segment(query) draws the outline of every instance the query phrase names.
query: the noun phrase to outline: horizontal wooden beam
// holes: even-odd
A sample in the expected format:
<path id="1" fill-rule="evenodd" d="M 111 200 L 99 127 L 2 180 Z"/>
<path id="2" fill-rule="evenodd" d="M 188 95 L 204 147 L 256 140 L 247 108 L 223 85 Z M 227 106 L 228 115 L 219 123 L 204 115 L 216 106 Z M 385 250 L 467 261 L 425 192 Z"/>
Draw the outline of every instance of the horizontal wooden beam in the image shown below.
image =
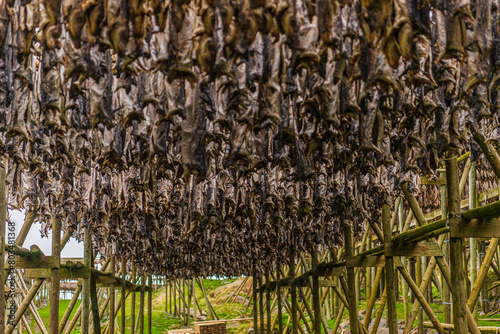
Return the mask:
<path id="1" fill-rule="evenodd" d="M 500 238 L 500 219 L 495 218 L 493 219 L 489 219 L 483 220 L 479 219 L 463 220 L 454 220 L 450 221 L 450 231 L 451 237 L 462 238 L 494 238 L 492 237 Z"/>
<path id="2" fill-rule="evenodd" d="M 440 246 L 435 242 L 427 242 L 405 243 L 394 243 L 393 241 L 386 251 L 385 255 L 394 257 L 397 256 L 413 257 L 418 256 L 444 256 Z"/>
<path id="3" fill-rule="evenodd" d="M 478 326 L 479 329 L 481 333 L 500 333 L 500 327 L 486 326 Z M 441 323 L 442 327 L 446 330 L 454 330 L 454 325 L 452 324 L 445 323 Z M 424 322 L 422 327 L 429 328 L 434 328 L 433 324 L 430 322 Z"/>
<path id="4" fill-rule="evenodd" d="M 446 178 L 444 177 L 439 177 L 435 179 L 430 179 L 427 177 L 422 177 L 420 181 L 420 184 L 425 185 L 446 185 Z"/>
<path id="5" fill-rule="evenodd" d="M 363 256 L 355 255 L 357 256 L 348 257 L 347 260 L 346 267 L 385 267 L 385 256 L 381 255 L 377 256 Z M 396 258 L 394 258 L 394 266 L 399 268 L 403 264 Z"/>

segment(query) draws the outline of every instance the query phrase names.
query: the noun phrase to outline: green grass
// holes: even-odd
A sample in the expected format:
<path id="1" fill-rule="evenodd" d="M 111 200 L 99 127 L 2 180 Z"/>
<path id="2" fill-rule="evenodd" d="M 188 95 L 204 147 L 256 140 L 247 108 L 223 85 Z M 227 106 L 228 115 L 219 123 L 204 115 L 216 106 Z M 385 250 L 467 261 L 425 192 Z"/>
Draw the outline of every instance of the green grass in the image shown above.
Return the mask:
<path id="1" fill-rule="evenodd" d="M 213 291 L 220 287 L 234 282 L 237 279 L 228 279 L 224 280 L 214 279 L 206 279 L 204 282 L 205 289 L 216 312 L 220 319 L 232 319 L 240 317 L 250 317 L 252 309 L 251 305 L 247 309 L 242 303 L 224 303 L 227 292 L 223 293 L 217 298 L 210 296 Z M 175 329 L 184 327 L 183 321 L 175 317 L 165 310 L 165 288 L 153 292 L 152 333 L 157 334 L 167 333 L 168 329 Z M 233 333 L 245 333 L 249 327 L 252 327 L 252 321 L 242 322 L 237 326 L 230 326 L 233 324 L 228 322 L 228 332 Z M 479 326 L 500 326 L 500 321 L 487 321 L 488 315 L 480 315 Z M 126 321 L 127 331 L 130 331 L 131 295 L 128 295 L 126 302 Z M 431 303 L 431 307 L 439 320 L 443 323 L 444 317 L 442 305 Z M 207 307 L 206 302 L 201 291 L 197 285 L 196 290 L 197 300 L 202 310 L 206 311 Z M 38 310 L 41 317 L 48 329 L 49 315 L 49 307 L 47 306 Z M 61 319 L 69 304 L 69 300 L 60 300 L 59 318 Z M 397 302 L 397 312 L 399 320 L 404 319 L 404 310 L 402 302 Z M 140 293 L 136 293 L 136 308 L 135 313 L 137 317 L 139 310 Z M 359 310 L 366 309 L 366 300 L 359 300 Z M 147 322 L 147 293 L 145 296 L 145 333 Z M 33 319 L 30 326 L 35 334 L 41 332 L 36 329 L 36 323 Z M 106 311 L 102 319 L 102 329 L 107 321 L 108 315 Z M 329 328 L 333 328 L 336 319 L 328 319 Z M 72 333 L 80 334 L 80 328 L 77 322 L 77 326 L 73 329 Z M 283 324 L 286 324 L 289 317 L 284 311 L 283 316 Z M 348 312 L 346 308 L 342 316 L 343 321 L 348 318 Z M 379 305 L 377 302 L 371 317 L 374 318 Z M 117 315 L 117 323 L 121 324 L 121 310 Z M 120 291 L 117 289 L 116 303 L 118 303 L 120 298 Z M 81 302 L 79 300 L 72 313 L 72 317 Z M 439 298 L 439 293 L 434 289 L 433 293 L 436 299 Z M 428 321 L 426 314 L 424 312 L 424 321 Z M 498 319 L 499 317 L 493 315 L 488 317 Z M 361 289 L 361 295 L 364 296 L 364 289 Z M 240 296 L 244 297 L 245 293 L 241 292 Z M 412 304 L 409 304 L 409 310 L 411 311 Z M 309 319 L 306 311 L 304 311 L 307 319 Z M 177 304 L 180 298 L 176 298 Z M 303 326 L 303 320 L 299 321 Z M 415 320 L 413 327 L 417 325 Z"/>

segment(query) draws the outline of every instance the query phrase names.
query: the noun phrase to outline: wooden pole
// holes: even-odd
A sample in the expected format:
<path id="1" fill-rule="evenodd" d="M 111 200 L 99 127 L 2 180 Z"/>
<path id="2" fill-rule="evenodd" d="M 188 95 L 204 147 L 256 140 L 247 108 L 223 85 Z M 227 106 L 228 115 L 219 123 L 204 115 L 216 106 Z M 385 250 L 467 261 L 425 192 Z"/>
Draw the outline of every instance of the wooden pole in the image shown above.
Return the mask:
<path id="1" fill-rule="evenodd" d="M 451 286 L 453 298 L 453 323 L 455 327 L 455 334 L 466 334 L 468 330 L 466 315 L 466 299 L 465 276 L 463 253 L 463 242 L 461 238 L 455 238 L 451 237 L 449 242 L 450 246 L 450 264 L 452 285 Z M 458 219 L 461 210 L 460 203 L 458 164 L 456 156 L 446 160 L 446 173 L 448 196 L 448 206 L 450 214 L 450 220 L 454 219 Z"/>
<path id="2" fill-rule="evenodd" d="M 127 263 L 125 259 L 126 258 L 122 258 L 121 265 L 122 286 L 121 287 L 121 333 L 124 334 L 126 333 L 126 297 L 125 299 L 126 291 L 126 267 Z"/>
<path id="3" fill-rule="evenodd" d="M 277 303 L 278 311 L 277 309 L 278 315 L 278 329 L 280 334 L 283 333 L 283 328 L 282 307 L 282 303 L 281 298 L 282 298 L 280 285 L 278 283 L 276 286 L 276 293 Z M 280 277 L 280 273 L 281 269 L 279 264 L 277 264 L 276 267 L 276 279 L 279 280 L 281 276 Z"/>
<path id="4" fill-rule="evenodd" d="M 145 296 L 144 296 L 146 284 L 146 277 L 145 275 L 141 275 L 141 283 L 139 311 L 139 323 L 138 321 L 139 329 L 139 334 L 144 334 L 144 310 Z"/>
<path id="5" fill-rule="evenodd" d="M 269 270 L 269 266 L 266 266 L 265 269 L 266 290 L 266 311 L 267 319 L 266 323 L 267 333 L 272 333 L 271 327 L 272 323 L 271 304 L 271 293 L 269 288 L 270 276 Z"/>
<path id="6" fill-rule="evenodd" d="M 473 161 L 471 167 L 469 171 L 469 209 L 473 209 L 477 207 L 477 199 L 476 176 L 476 165 Z M 476 282 L 478 265 L 477 262 L 477 238 L 470 238 L 470 255 L 471 277 L 471 281 L 473 285 Z M 472 314 L 477 324 L 478 322 L 478 311 L 474 304 L 471 308 Z"/>
<path id="7" fill-rule="evenodd" d="M 315 274 L 313 274 L 312 279 L 312 296 L 313 300 L 314 328 L 314 333 L 321 333 L 321 303 L 320 298 L 319 277 Z M 312 268 L 315 273 L 318 265 L 317 252 L 313 251 L 311 254 L 312 264 Z"/>
<path id="8" fill-rule="evenodd" d="M 358 323 L 359 321 L 357 307 L 358 305 L 356 293 L 355 274 L 353 267 L 346 267 L 347 277 L 347 289 L 344 290 L 347 294 L 349 315 L 351 332 L 353 334 L 360 334 L 360 329 Z M 352 229 L 350 222 L 345 221 L 343 222 L 344 236 L 344 242 L 345 254 L 347 258 L 354 256 L 354 249 Z"/>
<path id="9" fill-rule="evenodd" d="M 110 302 L 109 303 L 109 317 L 108 322 L 109 334 L 114 334 L 115 332 L 115 325 L 114 327 L 115 321 L 115 284 L 113 279 L 113 282 L 109 284 L 109 292 L 108 290 Z M 110 269 L 111 277 L 115 277 L 116 266 L 114 254 L 113 253 L 111 258 Z"/>
<path id="10" fill-rule="evenodd" d="M 99 302 L 98 298 L 96 280 L 96 275 L 91 273 L 90 278 L 90 288 L 91 292 L 90 296 L 91 300 L 91 306 L 93 322 L 93 328 L 94 334 L 101 334 L 101 325 L 100 320 L 101 318 L 99 312 Z M 91 263 L 90 267 L 94 269 L 94 256 L 91 256 Z"/>
<path id="11" fill-rule="evenodd" d="M 290 316 L 292 320 L 292 334 L 298 334 L 298 327 L 299 327 L 297 315 L 297 292 L 296 288 L 293 284 L 290 288 L 291 302 L 290 312 Z M 293 280 L 295 277 L 295 254 L 293 251 L 290 255 L 289 265 L 290 277 Z"/>
<path id="12" fill-rule="evenodd" d="M 136 298 L 136 290 L 132 291 L 131 302 L 131 317 L 130 315 L 131 321 L 130 330 L 131 334 L 135 334 L 135 326 L 136 326 L 135 322 L 135 318 Z M 135 263 L 132 263 L 132 269 L 131 280 L 134 285 L 136 284 L 136 268 Z"/>
<path id="13" fill-rule="evenodd" d="M 52 256 L 54 259 L 56 267 L 51 269 L 51 288 L 50 297 L 49 324 L 50 322 L 49 331 L 50 334 L 58 334 L 59 324 L 59 302 L 60 280 L 60 272 L 59 268 L 60 262 L 61 229 L 61 222 L 60 218 L 56 217 L 52 221 Z"/>
<path id="14" fill-rule="evenodd" d="M 264 310 L 264 294 L 262 290 L 259 290 L 259 305 L 260 325 L 260 329 L 259 333 L 262 334 L 264 334 L 265 325 Z M 262 286 L 262 280 L 261 275 L 259 279 L 258 283 L 259 281 L 258 287 Z"/>
<path id="15" fill-rule="evenodd" d="M 14 319 L 12 324 L 9 324 L 6 326 L 5 333 L 8 334 L 12 333 L 14 331 L 15 327 L 19 322 L 24 313 L 29 306 L 30 303 L 36 294 L 43 282 L 43 280 L 36 280 L 28 292 L 26 296 L 19 306 L 15 313 Z M 57 327 L 55 333 L 59 334 L 58 333 L 57 331 L 58 329 Z"/>
<path id="16" fill-rule="evenodd" d="M 387 326 L 390 334 L 398 334 L 396 303 L 396 292 L 397 286 L 395 280 L 395 272 L 394 261 L 392 257 L 385 255 L 385 277 L 387 297 L 387 305 L 388 309 L 386 319 Z M 387 251 L 391 245 L 392 233 L 392 229 L 390 225 L 390 209 L 388 204 L 384 203 L 382 206 L 382 219 L 384 235 L 384 240 Z"/>
<path id="17" fill-rule="evenodd" d="M 432 310 L 432 309 L 426 301 L 424 296 L 418 287 L 404 267 L 400 267 L 399 270 L 411 289 L 415 294 L 418 301 L 422 307 L 429 317 L 432 323 L 439 334 L 444 334 L 445 332 L 441 324 Z"/>
<path id="18" fill-rule="evenodd" d="M 416 281 L 419 286 L 422 282 L 423 275 L 422 274 L 422 257 L 418 256 L 416 258 Z M 424 323 L 423 315 L 423 311 L 422 307 L 419 307 L 417 313 L 417 334 L 423 334 L 423 321 Z M 419 296 L 417 292 L 416 293 L 414 289 L 411 289 L 415 296 L 417 300 L 419 300 Z M 421 303 L 417 303 L 415 304 L 420 304 L 421 306 Z M 430 284 L 430 279 L 429 282 Z"/>
<path id="19" fill-rule="evenodd" d="M 82 315 L 81 334 L 89 334 L 90 305 L 90 278 L 84 278 L 82 285 Z M 83 263 L 85 268 L 91 268 L 92 247 L 92 243 L 89 234 L 88 228 L 84 228 L 84 256 Z"/>
<path id="20" fill-rule="evenodd" d="M 253 315 L 253 325 L 254 333 L 259 333 L 258 330 L 258 298 L 257 289 L 258 285 L 256 277 L 256 276 L 255 272 L 252 278 L 252 291 L 253 307 L 252 311 Z"/>
<path id="21" fill-rule="evenodd" d="M 152 275 L 149 275 L 148 278 L 149 285 L 148 294 L 148 322 L 147 333 L 150 334 L 151 334 L 152 328 L 152 296 L 153 292 Z"/>

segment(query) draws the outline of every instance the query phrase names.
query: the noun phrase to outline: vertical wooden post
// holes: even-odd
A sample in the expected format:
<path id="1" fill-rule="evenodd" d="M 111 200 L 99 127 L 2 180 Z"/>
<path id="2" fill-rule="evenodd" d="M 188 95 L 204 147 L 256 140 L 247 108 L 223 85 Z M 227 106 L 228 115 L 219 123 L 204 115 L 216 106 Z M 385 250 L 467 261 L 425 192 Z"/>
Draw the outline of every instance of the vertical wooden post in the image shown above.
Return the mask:
<path id="1" fill-rule="evenodd" d="M 319 282 L 319 278 L 316 272 L 318 264 L 317 253 L 315 250 L 311 254 L 311 261 L 313 273 L 312 278 L 312 296 L 313 302 L 314 324 L 314 332 L 321 334 L 321 307 Z"/>
<path id="2" fill-rule="evenodd" d="M 404 308 L 404 316 L 405 324 L 407 320 L 408 321 L 409 314 L 408 295 L 408 288 L 407 284 L 403 278 L 401 281 L 401 289 Z M 401 199 L 398 209 L 399 229 L 400 233 L 402 233 L 404 228 L 404 223 L 405 223 L 403 215 L 404 215 L 403 208 L 403 202 Z M 401 260 L 404 265 L 406 262 L 406 258 L 402 257 Z"/>
<path id="3" fill-rule="evenodd" d="M 90 278 L 84 278 L 82 286 L 82 312 L 82 317 L 81 334 L 89 334 L 90 305 Z M 92 242 L 89 233 L 88 228 L 84 228 L 84 256 L 83 263 L 85 268 L 90 268 L 91 264 L 92 250 Z"/>
<path id="4" fill-rule="evenodd" d="M 148 314 L 147 333 L 150 334 L 152 333 L 152 300 L 153 288 L 152 275 L 149 275 L 148 278 L 149 285 L 148 290 Z"/>
<path id="5" fill-rule="evenodd" d="M 259 285 L 259 305 L 260 325 L 260 329 L 259 333 L 262 334 L 264 334 L 265 327 L 264 308 L 264 294 L 262 290 L 260 290 L 260 288 L 262 285 L 262 279 L 260 275 L 258 282 L 259 282 L 258 287 Z"/>
<path id="6" fill-rule="evenodd" d="M 469 209 L 473 209 L 477 207 L 477 199 L 476 176 L 476 165 L 473 160 L 469 172 Z M 470 254 L 471 276 L 471 284 L 473 285 L 477 278 L 477 271 L 478 267 L 477 260 L 477 238 L 470 238 Z M 478 323 L 478 309 L 474 305 L 471 310 L 476 323 Z"/>
<path id="7" fill-rule="evenodd" d="M 170 299 L 169 290 L 169 281 L 168 283 L 165 275 L 165 312 L 168 313 L 169 311 L 169 301 L 170 303 L 169 297 Z"/>
<path id="8" fill-rule="evenodd" d="M 0 161 L 0 282 L 3 282 L 0 285 L 0 334 L 4 334 L 6 325 L 5 322 L 5 284 L 3 284 L 7 279 L 7 272 L 4 270 L 5 266 L 5 231 L 6 227 L 7 207 L 7 200 L 6 177 L 6 158 L 2 158 Z"/>
<path id="9" fill-rule="evenodd" d="M 255 334 L 259 333 L 258 330 L 258 300 L 257 287 L 258 283 L 257 282 L 256 274 L 254 271 L 254 274 L 252 278 L 252 291 L 253 307 L 252 311 L 253 315 L 253 328 Z"/>
<path id="10" fill-rule="evenodd" d="M 61 228 L 61 221 L 59 217 L 54 217 L 52 221 L 52 257 L 54 258 L 56 267 L 51 270 L 51 277 L 50 306 L 50 311 L 49 309 L 50 317 L 50 322 L 49 334 L 58 334 L 59 322 L 59 303 L 60 281 L 60 272 L 59 268 L 60 256 Z"/>
<path id="11" fill-rule="evenodd" d="M 173 295 L 174 313 L 174 316 L 178 316 L 177 303 L 177 293 L 175 285 L 176 285 L 176 281 L 175 279 L 172 281 Z"/>
<path id="12" fill-rule="evenodd" d="M 465 277 L 463 250 L 463 242 L 461 238 L 450 238 L 450 263 L 452 286 L 453 306 L 452 304 L 454 331 L 455 334 L 465 334 L 469 331 L 466 317 L 466 300 Z M 461 212 L 460 203 L 458 165 L 457 158 L 453 157 L 446 160 L 446 166 L 448 198 L 448 206 L 451 220 L 459 219 L 457 215 Z"/>
<path id="13" fill-rule="evenodd" d="M 361 332 L 359 327 L 358 312 L 357 308 L 358 306 L 358 302 L 356 294 L 355 278 L 354 267 L 346 267 L 347 277 L 347 290 L 346 288 L 347 295 L 349 315 L 351 332 L 353 334 L 360 334 Z M 347 258 L 354 256 L 354 248 L 352 228 L 349 222 L 345 221 L 343 222 L 344 236 L 344 244 L 345 254 Z"/>
<path id="14" fill-rule="evenodd" d="M 292 334 L 298 334 L 298 327 L 299 325 L 297 315 L 297 290 L 293 282 L 290 288 L 291 300 L 291 312 L 290 316 L 292 319 Z M 295 277 L 295 252 L 290 253 L 289 274 L 289 278 L 290 276 L 292 282 Z"/>
<path id="15" fill-rule="evenodd" d="M 131 334 L 135 334 L 135 318 L 136 298 L 136 289 L 131 292 L 131 323 L 130 330 Z M 136 268 L 135 263 L 132 263 L 131 281 L 134 285 L 135 287 L 136 281 Z"/>
<path id="16" fill-rule="evenodd" d="M 124 257 L 123 259 L 122 257 L 121 266 L 122 285 L 121 290 L 121 330 L 122 334 L 126 334 L 126 283 L 125 285 L 126 279 L 126 267 L 127 263 Z"/>
<path id="17" fill-rule="evenodd" d="M 139 329 L 139 334 L 143 334 L 144 332 L 144 310 L 145 296 L 144 296 L 146 285 L 146 277 L 143 273 L 143 275 L 141 275 L 141 283 L 139 311 L 139 323 L 138 321 Z"/>
<path id="18" fill-rule="evenodd" d="M 416 278 L 417 286 L 420 286 L 422 281 L 422 257 L 418 256 L 416 258 Z M 418 309 L 417 314 L 417 334 L 423 334 L 423 311 L 421 305 Z M 414 302 L 418 303 L 418 300 Z"/>
<path id="19" fill-rule="evenodd" d="M 281 289 L 278 283 L 276 286 L 276 294 L 278 309 L 278 323 L 279 333 L 282 334 L 283 332 L 283 325 L 282 310 Z M 279 264 L 277 264 L 276 267 L 276 277 L 277 281 L 279 281 L 281 277 L 281 269 Z"/>
<path id="20" fill-rule="evenodd" d="M 91 307 L 93 319 L 93 328 L 94 334 L 101 334 L 101 327 L 100 320 L 101 318 L 99 312 L 99 300 L 97 290 L 96 279 L 96 275 L 90 274 L 90 288 L 91 292 L 90 296 L 91 300 Z M 94 269 L 94 258 L 93 254 L 91 256 L 90 267 Z M 89 234 L 90 243 L 91 242 L 91 238 Z"/>
<path id="21" fill-rule="evenodd" d="M 388 308 L 386 322 L 390 334 L 397 334 L 398 330 L 396 304 L 396 293 L 395 270 L 393 257 L 385 255 L 385 276 L 387 299 L 387 306 Z M 392 235 L 392 229 L 390 225 L 390 206 L 385 202 L 382 206 L 382 219 L 384 236 L 384 240 L 386 251 L 388 250 L 391 245 Z"/>
<path id="22" fill-rule="evenodd" d="M 451 299 L 449 287 L 447 285 L 443 276 L 441 276 L 442 296 L 443 305 L 444 321 L 446 323 L 451 323 L 451 310 L 450 306 Z M 448 216 L 448 212 L 447 189 L 446 185 L 441 185 L 441 212 L 443 218 Z M 443 247 L 443 252 L 445 257 L 449 262 L 449 237 L 447 237 Z M 446 173 L 441 172 L 440 175 L 442 177 L 446 177 Z"/>
<path id="23" fill-rule="evenodd" d="M 266 310 L 267 320 L 266 324 L 267 332 L 268 334 L 272 333 L 272 328 L 271 330 L 272 324 L 271 301 L 271 293 L 269 285 L 270 279 L 269 266 L 266 266 L 265 269 L 266 292 Z"/>
<path id="24" fill-rule="evenodd" d="M 115 332 L 115 285 L 114 280 L 109 286 L 108 291 L 110 300 L 109 303 L 109 315 L 108 324 L 109 334 L 114 334 Z M 114 251 L 111 258 L 110 267 L 111 278 L 115 278 L 115 274 L 116 266 L 115 262 Z"/>
<path id="25" fill-rule="evenodd" d="M 196 297 L 196 288 L 195 277 L 193 277 L 192 281 L 192 285 L 193 303 L 193 322 L 196 322 L 196 317 L 197 319 L 196 312 L 197 314 L 196 305 L 197 302 Z"/>

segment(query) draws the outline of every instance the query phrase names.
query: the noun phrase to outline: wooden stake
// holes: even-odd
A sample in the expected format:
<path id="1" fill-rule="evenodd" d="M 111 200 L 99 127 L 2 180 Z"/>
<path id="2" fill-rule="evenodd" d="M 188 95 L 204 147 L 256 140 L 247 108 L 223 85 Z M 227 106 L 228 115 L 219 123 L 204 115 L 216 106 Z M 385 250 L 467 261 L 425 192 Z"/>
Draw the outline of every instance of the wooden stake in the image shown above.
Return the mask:
<path id="1" fill-rule="evenodd" d="M 277 284 L 276 287 L 276 293 L 278 312 L 278 324 L 279 334 L 283 333 L 283 324 L 282 311 L 281 290 L 279 284 Z M 280 266 L 281 265 L 277 264 L 276 273 L 276 280 L 279 280 L 281 276 L 280 275 Z"/>
<path id="2" fill-rule="evenodd" d="M 115 332 L 115 325 L 114 327 L 115 319 L 115 283 L 113 282 L 109 284 L 108 292 L 110 301 L 109 302 L 109 317 L 108 322 L 109 334 L 114 334 Z M 115 261 L 114 254 L 112 254 L 110 265 L 110 269 L 111 277 L 115 278 L 115 274 L 116 266 Z"/>
<path id="3" fill-rule="evenodd" d="M 271 293 L 269 288 L 270 276 L 269 270 L 269 266 L 265 266 L 265 270 L 266 290 L 266 309 L 267 321 L 266 323 L 267 333 L 272 333 L 271 326 L 272 322 L 271 305 Z"/>
<path id="4" fill-rule="evenodd" d="M 144 334 L 144 312 L 145 296 L 144 296 L 146 284 L 146 277 L 145 275 L 141 275 L 141 288 L 140 292 L 139 311 L 139 323 L 138 321 L 139 329 L 139 334 Z"/>
<path id="5" fill-rule="evenodd" d="M 312 279 L 312 290 L 314 321 L 314 333 L 321 333 L 321 303 L 320 299 L 319 280 L 318 276 L 315 274 L 313 274 Z M 312 268 L 315 273 L 318 265 L 317 252 L 313 251 L 311 254 L 312 264 Z"/>
<path id="6" fill-rule="evenodd" d="M 358 323 L 359 321 L 357 309 L 358 302 L 357 301 L 355 282 L 355 275 L 353 267 L 346 267 L 347 277 L 347 289 L 345 289 L 349 305 L 348 309 L 349 311 L 350 326 L 352 334 L 360 334 L 360 329 Z M 350 257 L 354 255 L 354 250 L 352 230 L 350 223 L 351 222 L 343 221 L 344 237 L 344 243 L 345 253 L 346 257 Z"/>
<path id="7" fill-rule="evenodd" d="M 151 334 L 152 330 L 152 298 L 153 290 L 152 277 L 150 274 L 148 277 L 149 286 L 148 295 L 148 316 L 147 333 L 150 334 Z M 193 293 L 194 295 L 194 290 Z"/>
<path id="8" fill-rule="evenodd" d="M 290 316 L 292 320 L 292 334 L 298 334 L 298 327 L 299 327 L 297 315 L 297 292 L 296 288 L 293 284 L 290 288 L 291 301 L 291 305 Z M 289 264 L 290 278 L 293 280 L 295 277 L 295 254 L 293 251 L 290 256 Z"/>
<path id="9" fill-rule="evenodd" d="M 252 278 L 252 291 L 253 307 L 252 311 L 253 319 L 253 325 L 254 333 L 259 333 L 258 328 L 258 296 L 257 292 L 258 284 L 256 277 L 256 275 L 254 272 L 254 276 Z"/>
<path id="10" fill-rule="evenodd" d="M 60 218 L 56 217 L 52 220 L 52 256 L 55 260 L 55 264 L 57 265 L 57 268 L 52 268 L 51 273 L 51 288 L 50 297 L 49 324 L 50 322 L 49 331 L 50 334 L 58 334 L 59 322 L 59 303 L 60 281 L 60 272 L 59 268 L 61 243 L 61 222 Z"/>
<path id="11" fill-rule="evenodd" d="M 395 280 L 395 270 L 393 257 L 385 256 L 385 277 L 388 309 L 386 319 L 387 326 L 390 334 L 398 334 L 396 303 L 396 292 L 397 286 Z M 382 206 L 382 219 L 384 235 L 384 240 L 387 251 L 391 245 L 392 233 L 392 229 L 390 225 L 390 209 L 388 204 L 384 203 Z"/>
<path id="12" fill-rule="evenodd" d="M 125 306 L 126 300 L 125 296 L 126 294 L 126 267 L 127 263 L 125 259 L 126 258 L 122 258 L 121 265 L 122 286 L 121 287 L 121 333 L 124 334 L 126 333 L 126 304 Z"/>
<path id="13" fill-rule="evenodd" d="M 477 199 L 476 176 L 476 167 L 475 162 L 473 162 L 469 171 L 469 209 L 473 209 L 477 207 Z M 476 282 L 478 265 L 477 262 L 477 238 L 470 238 L 470 255 L 471 277 L 471 281 L 473 285 Z M 476 307 L 476 302 L 474 305 L 470 308 L 473 314 L 474 319 L 478 324 L 478 311 Z"/>
<path id="14" fill-rule="evenodd" d="M 135 318 L 136 298 L 136 291 L 132 291 L 131 302 L 131 314 L 130 319 L 131 317 L 131 323 L 130 328 L 131 334 L 135 334 Z M 131 280 L 134 285 L 136 284 L 136 268 L 135 263 L 132 263 L 132 269 Z"/>
<path id="15" fill-rule="evenodd" d="M 262 334 L 264 334 L 265 327 L 264 308 L 264 294 L 262 290 L 259 290 L 259 305 L 260 325 L 260 329 L 259 333 Z M 259 288 L 262 284 L 262 278 L 259 278 Z"/>
<path id="16" fill-rule="evenodd" d="M 451 286 L 453 298 L 453 323 L 455 327 L 455 334 L 466 334 L 468 330 L 466 315 L 466 299 L 465 276 L 463 253 L 463 243 L 461 238 L 450 238 L 450 264 L 452 285 Z M 461 210 L 460 205 L 458 166 L 457 158 L 455 157 L 446 160 L 448 204 L 449 211 L 451 216 L 450 220 L 458 219 Z"/>
<path id="17" fill-rule="evenodd" d="M 90 278 L 84 278 L 82 288 L 82 315 L 81 334 L 89 334 L 90 305 Z M 89 268 L 91 267 L 92 247 L 92 243 L 89 234 L 88 228 L 84 228 L 84 257 L 83 261 L 84 267 Z"/>

